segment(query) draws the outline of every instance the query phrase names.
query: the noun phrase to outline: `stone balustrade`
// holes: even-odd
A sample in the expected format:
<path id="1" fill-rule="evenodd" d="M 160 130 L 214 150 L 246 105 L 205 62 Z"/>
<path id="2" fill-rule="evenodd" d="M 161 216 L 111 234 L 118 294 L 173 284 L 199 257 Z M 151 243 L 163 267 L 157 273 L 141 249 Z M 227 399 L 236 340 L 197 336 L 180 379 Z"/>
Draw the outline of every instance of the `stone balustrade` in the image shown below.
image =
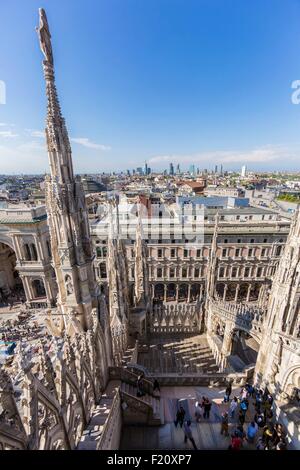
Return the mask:
<path id="1" fill-rule="evenodd" d="M 256 336 L 260 336 L 262 331 L 262 326 L 267 313 L 267 309 L 261 307 L 257 304 L 253 305 L 247 304 L 232 303 L 220 300 L 210 299 L 210 307 L 213 311 L 214 315 L 220 316 L 224 321 L 229 320 L 238 328 L 256 334 Z"/>

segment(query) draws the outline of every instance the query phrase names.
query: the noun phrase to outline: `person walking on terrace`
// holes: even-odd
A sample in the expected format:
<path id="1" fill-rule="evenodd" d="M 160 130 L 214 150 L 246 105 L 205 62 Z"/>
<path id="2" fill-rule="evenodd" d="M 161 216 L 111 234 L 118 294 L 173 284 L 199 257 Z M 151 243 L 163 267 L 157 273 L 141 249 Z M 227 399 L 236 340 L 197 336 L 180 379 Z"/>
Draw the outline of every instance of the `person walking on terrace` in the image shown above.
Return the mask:
<path id="1" fill-rule="evenodd" d="M 191 429 L 191 421 L 189 420 L 184 422 L 184 435 L 185 433 L 184 442 L 186 443 L 188 439 L 192 444 L 195 451 L 196 449 L 197 451 L 197 447 L 194 440 Z"/>

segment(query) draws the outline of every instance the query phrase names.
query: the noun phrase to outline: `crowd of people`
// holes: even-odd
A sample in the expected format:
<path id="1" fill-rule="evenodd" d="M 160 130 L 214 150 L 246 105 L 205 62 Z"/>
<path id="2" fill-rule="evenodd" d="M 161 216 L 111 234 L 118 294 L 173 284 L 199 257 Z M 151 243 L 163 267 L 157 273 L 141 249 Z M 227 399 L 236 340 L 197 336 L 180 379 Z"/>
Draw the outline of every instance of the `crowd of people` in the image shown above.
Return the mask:
<path id="1" fill-rule="evenodd" d="M 266 388 L 264 391 L 260 387 L 247 384 L 241 389 L 239 394 L 232 396 L 232 387 L 230 383 L 226 389 L 223 403 L 229 407 L 221 413 L 220 434 L 230 439 L 229 450 L 240 450 L 250 444 L 257 450 L 283 450 L 287 449 L 287 440 L 283 426 L 279 423 L 274 422 L 273 407 L 273 397 Z M 177 428 L 178 424 L 184 431 L 184 442 L 190 441 L 194 449 L 197 449 L 196 444 L 191 431 L 191 419 L 186 417 L 186 412 L 183 406 L 179 406 L 174 423 Z M 203 420 L 209 420 L 212 404 L 208 397 L 203 396 L 201 401 L 197 401 L 195 405 L 195 419 L 198 424 Z"/>
<path id="2" fill-rule="evenodd" d="M 273 404 L 274 399 L 267 389 L 263 390 L 260 387 L 247 384 L 241 389 L 239 396 L 234 396 L 231 400 L 232 388 L 230 383 L 225 392 L 224 402 L 229 404 L 228 411 L 223 411 L 221 419 L 221 434 L 229 437 L 229 420 L 234 423 L 234 429 L 231 435 L 231 442 L 229 448 L 232 450 L 240 450 L 246 442 L 255 445 L 256 450 L 285 450 L 287 446 L 286 436 L 282 425 L 278 423 L 274 423 Z M 252 410 L 249 409 L 252 404 Z"/>
<path id="3" fill-rule="evenodd" d="M 37 321 L 33 319 L 32 315 L 27 312 L 21 312 L 16 319 L 10 319 L 3 321 L 0 325 L 0 340 L 5 342 L 8 341 L 30 341 L 36 339 L 41 336 L 43 332 L 43 328 Z"/>

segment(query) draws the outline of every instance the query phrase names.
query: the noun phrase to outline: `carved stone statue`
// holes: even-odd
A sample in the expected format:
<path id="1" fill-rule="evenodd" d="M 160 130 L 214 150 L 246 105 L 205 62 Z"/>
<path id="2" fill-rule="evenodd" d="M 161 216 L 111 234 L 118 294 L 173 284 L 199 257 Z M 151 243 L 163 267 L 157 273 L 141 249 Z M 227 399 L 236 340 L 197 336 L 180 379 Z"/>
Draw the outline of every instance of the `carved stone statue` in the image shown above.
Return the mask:
<path id="1" fill-rule="evenodd" d="M 39 37 L 40 44 L 41 50 L 43 53 L 46 61 L 53 65 L 53 58 L 51 40 L 51 35 L 50 33 L 47 19 L 46 14 L 43 8 L 39 8 L 39 16 L 40 20 L 38 29 L 37 30 Z"/>

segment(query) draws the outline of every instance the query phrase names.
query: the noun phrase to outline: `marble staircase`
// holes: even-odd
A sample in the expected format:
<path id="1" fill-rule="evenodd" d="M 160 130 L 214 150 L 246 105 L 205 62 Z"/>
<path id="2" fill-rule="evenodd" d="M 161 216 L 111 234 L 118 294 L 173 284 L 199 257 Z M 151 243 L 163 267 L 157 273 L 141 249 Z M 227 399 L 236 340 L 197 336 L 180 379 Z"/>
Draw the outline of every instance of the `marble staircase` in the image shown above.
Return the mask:
<path id="1" fill-rule="evenodd" d="M 146 393 L 140 397 L 137 396 L 137 387 L 131 384 L 122 381 L 121 388 L 121 396 L 122 400 L 126 405 L 126 407 L 123 407 L 123 415 L 125 423 L 129 422 L 132 424 L 134 423 L 136 418 L 136 424 L 139 424 L 140 420 L 139 416 L 141 412 L 144 414 L 147 425 L 164 425 L 164 413 L 163 400 L 150 394 L 151 393 Z"/>

